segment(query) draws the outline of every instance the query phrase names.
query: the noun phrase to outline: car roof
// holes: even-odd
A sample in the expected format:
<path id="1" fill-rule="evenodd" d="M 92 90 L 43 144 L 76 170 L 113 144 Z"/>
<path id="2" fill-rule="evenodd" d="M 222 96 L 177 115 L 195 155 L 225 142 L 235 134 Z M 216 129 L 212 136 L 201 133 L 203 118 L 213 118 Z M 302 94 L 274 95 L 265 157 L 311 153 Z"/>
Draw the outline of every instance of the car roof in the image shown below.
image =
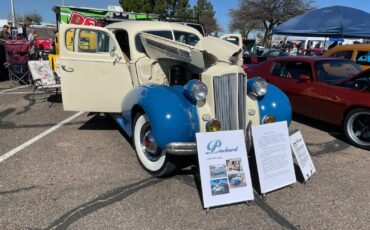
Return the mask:
<path id="1" fill-rule="evenodd" d="M 369 49 L 370 51 L 370 44 L 351 44 L 347 45 L 342 45 L 336 46 L 331 49 L 336 50 L 352 49 Z"/>
<path id="2" fill-rule="evenodd" d="M 315 62 L 325 60 L 347 60 L 348 62 L 348 59 L 344 59 L 332 58 L 317 56 L 285 56 L 281 57 L 277 57 L 270 59 L 266 60 L 271 62 L 274 61 L 302 61 L 314 63 Z"/>
<path id="3" fill-rule="evenodd" d="M 130 34 L 135 34 L 142 31 L 155 30 L 178 30 L 192 33 L 198 35 L 199 37 L 203 37 L 201 33 L 197 30 L 189 26 L 183 25 L 184 24 L 169 22 L 157 21 L 137 20 L 139 21 L 130 20 L 126 20 L 128 21 L 124 21 L 110 24 L 105 28 L 112 29 L 124 29 Z"/>

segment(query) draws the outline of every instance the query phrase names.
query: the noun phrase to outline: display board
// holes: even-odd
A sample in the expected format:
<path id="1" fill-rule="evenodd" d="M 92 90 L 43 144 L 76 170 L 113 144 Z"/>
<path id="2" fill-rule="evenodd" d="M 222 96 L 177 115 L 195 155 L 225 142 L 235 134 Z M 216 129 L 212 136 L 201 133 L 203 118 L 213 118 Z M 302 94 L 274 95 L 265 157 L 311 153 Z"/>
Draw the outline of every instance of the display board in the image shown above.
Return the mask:
<path id="1" fill-rule="evenodd" d="M 263 194 L 286 186 L 296 182 L 293 159 L 290 144 L 287 121 L 273 123 L 255 126 L 252 126 L 252 133 L 259 179 L 261 191 Z"/>
<path id="2" fill-rule="evenodd" d="M 39 79 L 40 80 L 42 85 L 45 86 L 55 85 L 56 83 L 56 81 L 52 70 L 48 61 L 28 61 L 28 65 L 33 79 L 35 80 Z"/>
<path id="3" fill-rule="evenodd" d="M 197 146 L 201 180 L 202 191 L 204 204 L 204 208 L 206 208 L 228 204 L 247 201 L 254 199 L 249 166 L 247 158 L 247 154 L 244 137 L 244 132 L 241 130 L 237 130 L 233 131 L 226 131 L 216 132 L 198 133 L 196 134 Z"/>
<path id="4" fill-rule="evenodd" d="M 312 174 L 316 172 L 316 170 L 309 153 L 301 133 L 298 129 L 297 131 L 293 133 L 290 137 L 290 144 L 298 164 L 303 175 L 305 181 L 307 181 L 312 175 Z"/>

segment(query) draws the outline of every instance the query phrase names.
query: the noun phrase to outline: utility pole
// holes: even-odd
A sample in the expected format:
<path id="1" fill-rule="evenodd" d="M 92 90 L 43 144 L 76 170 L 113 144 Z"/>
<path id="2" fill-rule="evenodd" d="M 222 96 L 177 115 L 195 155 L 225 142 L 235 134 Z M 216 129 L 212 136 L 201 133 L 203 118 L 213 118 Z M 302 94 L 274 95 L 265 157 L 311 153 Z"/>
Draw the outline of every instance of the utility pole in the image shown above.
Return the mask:
<path id="1" fill-rule="evenodd" d="M 15 27 L 16 26 L 15 17 L 14 2 L 14 0 L 11 0 L 11 8 L 12 22 L 12 27 Z"/>

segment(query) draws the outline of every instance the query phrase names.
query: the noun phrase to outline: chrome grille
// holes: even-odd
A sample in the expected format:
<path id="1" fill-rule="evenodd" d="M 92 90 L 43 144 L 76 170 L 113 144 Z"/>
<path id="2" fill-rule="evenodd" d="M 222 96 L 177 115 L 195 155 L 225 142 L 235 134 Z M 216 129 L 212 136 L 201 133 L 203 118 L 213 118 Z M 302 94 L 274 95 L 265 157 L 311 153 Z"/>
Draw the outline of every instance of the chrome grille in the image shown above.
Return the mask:
<path id="1" fill-rule="evenodd" d="M 221 123 L 222 130 L 228 130 L 245 129 L 245 79 L 243 74 L 238 74 L 229 74 L 221 76 L 217 76 L 213 78 L 215 109 L 215 113 L 216 117 Z"/>

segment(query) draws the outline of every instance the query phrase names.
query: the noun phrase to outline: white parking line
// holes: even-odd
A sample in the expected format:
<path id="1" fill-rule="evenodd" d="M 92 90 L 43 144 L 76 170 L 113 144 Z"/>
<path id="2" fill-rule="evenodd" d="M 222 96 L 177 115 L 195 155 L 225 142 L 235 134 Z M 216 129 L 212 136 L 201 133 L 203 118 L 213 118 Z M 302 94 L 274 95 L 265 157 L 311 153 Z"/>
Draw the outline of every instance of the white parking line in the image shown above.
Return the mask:
<path id="1" fill-rule="evenodd" d="M 6 93 L 0 92 L 0 94 L 12 95 L 15 94 L 31 94 L 34 92 L 30 91 L 28 92 L 24 91 L 20 91 L 22 92 L 4 92 Z M 42 94 L 42 92 L 36 92 L 38 93 L 34 93 L 37 94 Z"/>
<path id="2" fill-rule="evenodd" d="M 21 86 L 14 88 L 9 89 L 1 91 L 0 92 L 0 93 L 4 93 L 19 89 L 27 87 L 29 87 L 29 85 L 23 85 L 25 86 Z"/>
<path id="3" fill-rule="evenodd" d="M 84 113 L 85 112 L 79 112 L 75 114 L 59 123 L 58 124 L 43 132 L 26 142 L 13 149 L 1 156 L 0 157 L 0 163 L 4 161 L 14 155 L 28 146 L 32 144 L 42 138 L 61 127 L 62 126 L 67 123 L 71 121 Z"/>

